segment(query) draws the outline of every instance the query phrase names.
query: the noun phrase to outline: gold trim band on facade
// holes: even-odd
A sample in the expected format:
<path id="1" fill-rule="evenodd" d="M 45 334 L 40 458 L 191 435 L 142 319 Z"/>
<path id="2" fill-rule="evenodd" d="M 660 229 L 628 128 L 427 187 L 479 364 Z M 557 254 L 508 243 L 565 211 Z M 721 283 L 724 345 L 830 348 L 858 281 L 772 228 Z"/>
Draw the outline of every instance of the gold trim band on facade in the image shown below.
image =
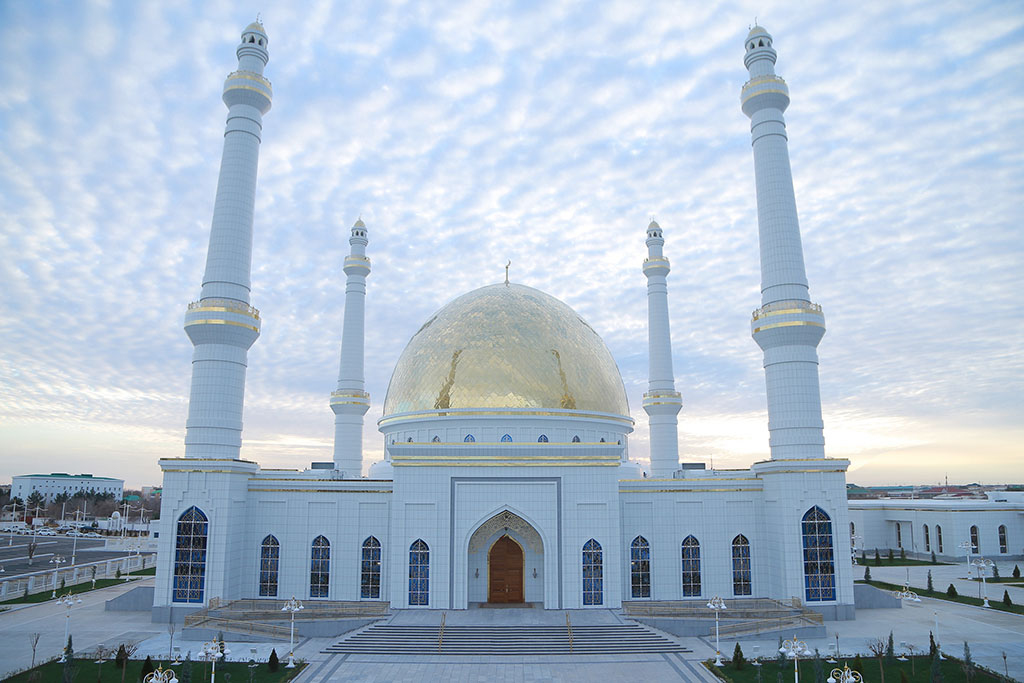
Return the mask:
<path id="1" fill-rule="evenodd" d="M 253 492 L 267 492 L 290 493 L 360 493 L 381 494 L 392 493 L 392 490 L 369 490 L 347 489 L 312 489 L 306 488 L 296 489 L 274 488 L 248 488 L 247 490 Z"/>
<path id="2" fill-rule="evenodd" d="M 773 310 L 758 314 L 754 316 L 754 320 L 775 316 L 797 314 L 806 314 L 822 316 L 822 311 L 809 308 L 791 308 L 789 309 Z"/>
<path id="3" fill-rule="evenodd" d="M 531 459 L 550 460 L 557 460 L 562 459 L 570 461 L 585 460 L 619 460 L 619 455 L 615 454 L 607 455 L 567 455 L 563 456 L 555 455 L 501 455 L 502 458 L 508 460 L 527 460 Z M 392 460 L 399 459 L 427 459 L 444 458 L 444 456 L 429 456 L 396 454 L 392 454 Z M 483 460 L 490 461 L 493 456 L 476 456 Z"/>
<path id="4" fill-rule="evenodd" d="M 259 320 L 259 316 L 258 312 L 254 312 L 244 311 L 240 309 L 226 307 L 212 306 L 205 306 L 203 307 L 189 308 L 188 313 L 199 312 L 225 312 L 244 316 Z"/>
<path id="5" fill-rule="evenodd" d="M 228 325 L 237 326 L 249 329 L 256 332 L 260 331 L 258 327 L 239 322 L 226 320 L 214 319 L 201 319 L 185 322 L 185 327 L 204 324 L 223 325 Z"/>
<path id="6" fill-rule="evenodd" d="M 760 89 L 744 97 L 741 102 L 741 106 L 754 97 L 759 95 L 772 93 L 777 94 L 782 94 L 788 97 L 789 95 L 788 91 L 775 89 Z"/>
<path id="7" fill-rule="evenodd" d="M 369 400 L 361 401 L 344 401 L 333 399 L 330 401 L 330 405 L 352 405 L 369 406 Z"/>
<path id="8" fill-rule="evenodd" d="M 753 333 L 778 328 L 796 326 L 813 326 L 821 328 L 825 328 L 824 324 L 813 321 L 785 321 L 757 327 L 753 329 Z"/>
<path id="9" fill-rule="evenodd" d="M 252 86 L 237 84 L 229 84 L 225 83 L 224 92 L 231 90 L 241 89 L 253 91 L 264 96 L 269 100 L 272 100 L 272 94 L 266 91 Z"/>
<path id="10" fill-rule="evenodd" d="M 435 447 L 439 446 L 478 447 L 484 446 L 491 447 L 526 446 L 565 446 L 576 447 L 580 446 L 621 447 L 621 444 L 610 442 L 488 442 L 467 442 L 463 441 L 455 442 L 394 442 L 388 446 L 431 446 Z M 550 456 L 513 456 L 517 457 L 552 457 Z M 591 457 L 589 456 L 565 456 L 569 457 Z"/>
<path id="11" fill-rule="evenodd" d="M 763 488 L 697 488 L 675 489 L 623 489 L 619 488 L 619 493 L 693 493 L 716 492 L 762 492 Z"/>
<path id="12" fill-rule="evenodd" d="M 425 411 L 382 417 L 377 424 L 382 426 L 396 422 L 415 420 L 435 419 L 441 417 L 460 417 L 467 416 L 474 417 L 479 416 L 490 417 L 497 416 L 501 417 L 512 416 L 536 416 L 599 420 L 619 422 L 632 426 L 634 422 L 633 418 L 602 413 L 586 412 L 574 412 L 531 410 L 513 410 L 498 408 L 491 410 L 468 410 L 464 411 L 456 409 L 448 410 Z"/>
<path id="13" fill-rule="evenodd" d="M 247 80 L 259 83 L 268 89 L 272 89 L 272 85 L 270 81 L 256 72 L 240 70 L 236 70 L 227 76 L 226 80 L 241 79 Z"/>
<path id="14" fill-rule="evenodd" d="M 482 462 L 447 460 L 425 461 L 430 459 L 419 459 L 415 462 L 398 462 L 393 456 L 392 465 L 396 467 L 418 466 L 431 467 L 453 466 L 468 467 L 531 467 L 536 466 L 577 467 L 581 466 L 592 467 L 617 467 L 620 463 L 618 459 L 608 462 L 575 462 L 553 461 L 519 462 Z"/>

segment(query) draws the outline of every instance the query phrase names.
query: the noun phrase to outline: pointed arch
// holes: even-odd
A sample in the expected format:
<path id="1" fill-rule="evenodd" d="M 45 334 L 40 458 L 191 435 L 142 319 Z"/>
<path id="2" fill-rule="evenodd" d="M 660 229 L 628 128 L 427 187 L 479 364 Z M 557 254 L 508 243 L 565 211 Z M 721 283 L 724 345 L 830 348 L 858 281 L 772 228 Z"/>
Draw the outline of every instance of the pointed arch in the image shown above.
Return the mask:
<path id="1" fill-rule="evenodd" d="M 330 572 L 330 542 L 325 536 L 321 535 L 315 538 L 311 545 L 310 584 L 309 592 L 310 598 L 327 598 L 329 594 Z"/>
<path id="2" fill-rule="evenodd" d="M 969 530 L 971 551 L 972 553 L 976 554 L 980 552 L 980 539 L 979 530 L 976 525 L 972 525 Z"/>
<path id="3" fill-rule="evenodd" d="M 191 506 L 178 519 L 176 528 L 172 602 L 202 603 L 204 599 L 205 574 L 207 555 L 209 522 L 207 516 L 197 507 Z"/>
<path id="4" fill-rule="evenodd" d="M 1000 554 L 1004 554 L 1008 553 L 1008 547 L 1007 528 L 1005 524 L 1000 524 L 997 531 L 998 533 L 999 550 Z"/>
<path id="5" fill-rule="evenodd" d="M 268 534 L 261 543 L 260 552 L 259 591 L 259 597 L 276 597 L 278 593 L 278 584 L 280 553 L 280 545 L 276 537 Z"/>
<path id="6" fill-rule="evenodd" d="M 548 437 L 544 434 L 542 434 L 538 437 L 537 441 L 540 443 L 548 443 L 549 441 Z"/>
<path id="7" fill-rule="evenodd" d="M 751 566 L 751 553 L 749 540 L 742 534 L 738 534 L 732 541 L 732 558 L 733 590 L 734 596 L 752 595 Z"/>
<path id="8" fill-rule="evenodd" d="M 476 442 L 475 437 L 471 434 L 467 434 L 465 438 L 464 437 L 464 442 Z"/>
<path id="9" fill-rule="evenodd" d="M 368 536 L 361 545 L 360 582 L 360 598 L 365 599 L 379 599 L 381 582 L 381 543 L 373 536 Z"/>
<path id="10" fill-rule="evenodd" d="M 578 435 L 574 435 L 572 438 L 572 443 L 580 443 L 581 441 L 579 436 Z"/>
<path id="11" fill-rule="evenodd" d="M 512 442 L 512 438 L 509 433 L 508 435 L 507 433 L 501 437 L 500 441 L 503 443 L 510 443 Z"/>
<path id="12" fill-rule="evenodd" d="M 429 606 L 429 547 L 422 539 L 418 539 L 410 545 L 409 556 L 409 585 L 408 598 L 410 606 Z"/>
<path id="13" fill-rule="evenodd" d="M 683 541 L 681 545 L 682 575 L 682 589 L 684 597 L 699 597 L 701 593 L 700 543 L 695 536 L 689 535 Z"/>
<path id="14" fill-rule="evenodd" d="M 831 601 L 836 599 L 836 583 L 834 553 L 831 518 L 824 510 L 817 506 L 813 506 L 804 514 L 802 521 L 803 559 L 805 583 L 805 598 L 807 602 Z"/>
<path id="15" fill-rule="evenodd" d="M 583 591 L 583 602 L 584 606 L 603 604 L 603 557 L 602 546 L 592 538 L 584 544 L 582 553 Z"/>
<path id="16" fill-rule="evenodd" d="M 637 536 L 632 542 L 630 548 L 630 566 L 631 598 L 651 598 L 651 583 L 650 550 L 648 541 L 642 536 Z"/>
<path id="17" fill-rule="evenodd" d="M 929 526 L 928 524 L 923 524 L 923 536 L 925 548 L 925 551 L 930 551 L 931 549 Z"/>

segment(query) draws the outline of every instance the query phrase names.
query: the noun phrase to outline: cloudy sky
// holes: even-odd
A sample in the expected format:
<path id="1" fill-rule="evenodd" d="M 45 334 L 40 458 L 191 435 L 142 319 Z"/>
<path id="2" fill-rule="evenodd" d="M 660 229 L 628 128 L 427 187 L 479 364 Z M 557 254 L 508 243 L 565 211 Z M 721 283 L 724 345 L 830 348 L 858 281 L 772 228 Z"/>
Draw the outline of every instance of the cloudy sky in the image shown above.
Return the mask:
<path id="1" fill-rule="evenodd" d="M 297 3 L 3 2 L 0 7 L 0 482 L 17 473 L 64 471 L 120 476 L 130 485 L 159 483 L 158 458 L 182 456 L 192 348 L 181 327 L 185 308 L 200 290 L 224 129 L 223 78 L 235 68 L 239 33 L 261 11 L 270 41 L 274 107 L 265 118 L 255 221 L 253 302 L 261 311 L 264 332 L 249 354 L 243 456 L 275 468 L 331 459 L 334 417 L 327 404 L 338 370 L 348 229 L 360 214 L 370 230 L 366 376 L 373 403 L 366 421 L 366 463 L 383 457 L 376 426 L 392 368 L 408 339 L 435 309 L 460 293 L 501 280 L 510 259 L 512 280 L 539 288 L 569 303 L 601 334 L 619 363 L 637 428 L 629 444 L 633 458 L 647 459 L 647 424 L 639 403 L 646 381 L 645 227 L 653 215 L 666 231 L 676 383 L 686 402 L 680 417 L 681 455 L 723 467 L 744 467 L 768 455 L 762 356 L 749 335 L 749 314 L 759 303 L 756 209 L 748 121 L 739 108 L 744 38 L 755 17 L 772 33 L 793 102 L 786 115 L 811 296 L 824 307 L 828 331 L 819 349 L 827 453 L 852 460 L 849 479 L 859 483 L 1024 481 L 1024 79 L 1024 6 L 1019 2 L 636 2 L 337 2 Z"/>

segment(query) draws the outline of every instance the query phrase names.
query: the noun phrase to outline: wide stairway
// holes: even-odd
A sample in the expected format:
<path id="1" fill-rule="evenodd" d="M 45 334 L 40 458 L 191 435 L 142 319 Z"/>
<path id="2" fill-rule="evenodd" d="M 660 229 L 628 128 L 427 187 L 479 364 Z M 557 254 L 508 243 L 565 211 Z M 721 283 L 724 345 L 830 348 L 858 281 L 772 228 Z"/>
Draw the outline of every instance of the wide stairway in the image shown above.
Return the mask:
<path id="1" fill-rule="evenodd" d="M 684 652 L 688 650 L 651 629 L 636 623 L 573 626 L 533 625 L 507 626 L 475 625 L 429 626 L 374 624 L 350 635 L 324 650 L 328 653 L 392 654 L 427 655 L 432 654 L 455 655 L 540 655 L 659 653 Z"/>

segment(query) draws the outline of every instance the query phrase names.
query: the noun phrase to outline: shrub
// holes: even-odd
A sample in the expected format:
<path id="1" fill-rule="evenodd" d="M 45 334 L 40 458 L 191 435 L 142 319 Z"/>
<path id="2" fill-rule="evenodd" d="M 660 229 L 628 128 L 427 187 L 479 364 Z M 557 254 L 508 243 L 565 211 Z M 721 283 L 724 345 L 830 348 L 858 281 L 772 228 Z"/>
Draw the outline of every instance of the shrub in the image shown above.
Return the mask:
<path id="1" fill-rule="evenodd" d="M 937 559 L 934 551 L 932 551 L 931 554 L 930 558 L 932 565 L 937 564 Z"/>
<path id="2" fill-rule="evenodd" d="M 927 575 L 927 591 L 934 592 L 934 588 L 932 574 L 930 570 L 928 570 Z"/>
<path id="3" fill-rule="evenodd" d="M 865 566 L 864 576 L 864 580 L 867 582 L 871 582 L 871 577 L 870 568 L 869 566 Z"/>
<path id="4" fill-rule="evenodd" d="M 1019 566 L 1015 564 L 1014 569 L 1012 573 L 1013 578 L 1018 579 L 1021 577 L 1021 572 Z"/>
<path id="5" fill-rule="evenodd" d="M 894 555 L 893 551 L 890 547 L 887 554 L 887 558 L 890 562 L 894 560 Z"/>
<path id="6" fill-rule="evenodd" d="M 732 664 L 736 670 L 743 670 L 746 661 L 739 642 L 736 642 L 732 658 Z"/>
<path id="7" fill-rule="evenodd" d="M 940 660 L 937 653 L 932 659 L 931 667 L 929 677 L 929 683 L 942 683 L 943 679 Z"/>
<path id="8" fill-rule="evenodd" d="M 155 670 L 151 657 L 148 654 L 141 668 L 140 678 L 144 680 L 147 675 Z"/>
<path id="9" fill-rule="evenodd" d="M 126 650 L 125 646 L 122 642 L 119 647 L 116 654 L 115 659 L 115 665 L 119 668 L 124 669 L 128 660 L 128 654 Z"/>
<path id="10" fill-rule="evenodd" d="M 1008 593 L 1008 590 L 1004 589 L 1003 604 L 1008 607 L 1014 605 Z"/>
<path id="11" fill-rule="evenodd" d="M 854 670 L 860 672 L 864 670 L 864 663 L 860 654 L 857 654 L 854 660 Z"/>
<path id="12" fill-rule="evenodd" d="M 268 669 L 270 672 L 274 672 L 278 671 L 279 667 L 279 661 L 276 649 L 272 649 L 268 662 Z"/>
<path id="13" fill-rule="evenodd" d="M 968 643 L 964 640 L 964 647 L 963 656 L 961 664 L 967 681 L 971 681 L 975 673 L 975 668 Z"/>
<path id="14" fill-rule="evenodd" d="M 890 665 L 894 664 L 896 660 L 894 648 L 894 639 L 893 632 L 890 631 L 885 648 L 885 655 L 886 663 Z"/>
<path id="15" fill-rule="evenodd" d="M 881 565 L 881 559 L 878 548 L 876 548 L 875 551 L 874 559 L 874 563 L 877 567 Z"/>
<path id="16" fill-rule="evenodd" d="M 121 572 L 120 568 L 118 567 L 116 570 L 115 574 L 115 578 L 118 579 L 120 579 L 122 575 Z"/>
<path id="17" fill-rule="evenodd" d="M 958 593 L 954 585 L 950 583 L 946 591 L 947 596 L 953 598 L 957 597 Z"/>
<path id="18" fill-rule="evenodd" d="M 934 637 L 934 633 L 930 631 L 929 634 L 929 656 L 935 657 L 938 649 L 938 646 L 936 642 Z"/>
<path id="19" fill-rule="evenodd" d="M 862 562 L 866 562 L 866 551 L 862 549 L 861 554 L 861 558 L 860 558 Z"/>
<path id="20" fill-rule="evenodd" d="M 900 559 L 905 561 L 906 557 L 905 549 L 901 547 L 900 550 Z"/>
<path id="21" fill-rule="evenodd" d="M 997 580 L 1001 578 L 999 573 L 998 566 L 994 564 L 993 563 L 992 570 L 992 575 L 993 579 Z"/>

